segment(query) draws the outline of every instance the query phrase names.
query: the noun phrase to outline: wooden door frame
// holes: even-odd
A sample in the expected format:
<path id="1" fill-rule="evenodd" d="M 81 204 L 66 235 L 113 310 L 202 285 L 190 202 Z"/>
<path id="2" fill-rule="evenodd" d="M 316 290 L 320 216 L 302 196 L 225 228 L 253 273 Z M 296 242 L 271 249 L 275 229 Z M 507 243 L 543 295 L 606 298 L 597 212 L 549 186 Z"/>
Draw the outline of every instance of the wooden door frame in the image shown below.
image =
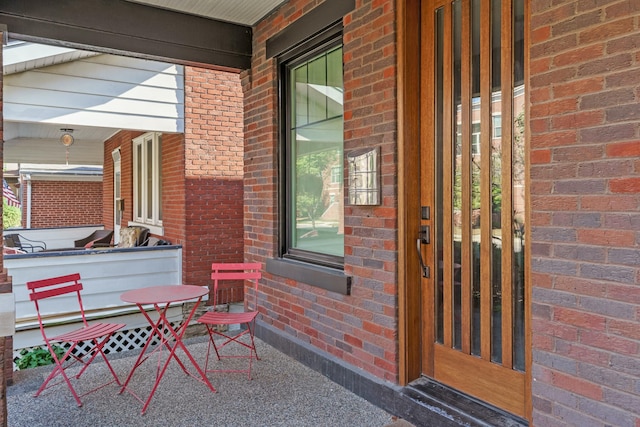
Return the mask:
<path id="1" fill-rule="evenodd" d="M 405 385 L 421 376 L 422 372 L 421 336 L 422 332 L 422 297 L 419 286 L 415 286 L 415 279 L 421 275 L 415 247 L 420 225 L 420 196 L 416 197 L 416 182 L 420 181 L 420 29 L 420 0 L 397 0 L 397 77 L 398 170 L 398 321 L 399 385 Z"/>

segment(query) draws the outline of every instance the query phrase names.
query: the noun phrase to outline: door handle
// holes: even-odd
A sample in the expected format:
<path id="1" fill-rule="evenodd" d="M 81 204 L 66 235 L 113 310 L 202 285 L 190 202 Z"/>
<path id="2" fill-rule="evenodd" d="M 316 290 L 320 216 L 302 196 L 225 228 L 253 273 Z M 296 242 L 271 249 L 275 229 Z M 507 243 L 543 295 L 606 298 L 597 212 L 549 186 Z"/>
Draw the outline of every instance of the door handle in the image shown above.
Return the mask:
<path id="1" fill-rule="evenodd" d="M 423 239 L 424 238 L 420 237 L 416 239 L 416 247 L 419 260 L 421 269 L 421 273 L 423 278 L 429 278 L 430 276 L 430 267 L 425 264 L 423 259 L 422 252 L 421 248 L 422 248 Z"/>

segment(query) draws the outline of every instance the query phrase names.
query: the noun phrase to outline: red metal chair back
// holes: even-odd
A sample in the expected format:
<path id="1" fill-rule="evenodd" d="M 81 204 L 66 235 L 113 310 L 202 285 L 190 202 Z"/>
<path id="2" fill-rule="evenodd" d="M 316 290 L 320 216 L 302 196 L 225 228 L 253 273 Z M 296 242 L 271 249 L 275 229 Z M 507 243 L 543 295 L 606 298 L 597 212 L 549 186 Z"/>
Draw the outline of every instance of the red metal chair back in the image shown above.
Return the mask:
<path id="1" fill-rule="evenodd" d="M 220 287 L 222 281 L 243 281 L 242 285 L 244 289 L 244 281 L 248 280 L 252 280 L 253 296 L 254 303 L 251 309 L 257 311 L 257 305 L 255 302 L 257 298 L 257 293 L 258 281 L 262 276 L 260 263 L 212 263 L 212 269 L 211 278 L 213 281 L 213 306 L 230 302 L 229 298 L 225 298 L 221 301 L 221 296 L 226 291 Z M 228 288 L 226 290 L 229 295 L 231 292 Z"/>
<path id="2" fill-rule="evenodd" d="M 41 330 L 44 337 L 45 333 L 43 318 L 43 314 L 40 307 L 41 300 L 67 294 L 75 293 L 78 303 L 79 312 L 81 316 L 83 324 L 87 325 L 84 309 L 82 302 L 81 292 L 83 289 L 79 272 L 74 274 L 27 282 L 27 289 L 31 292 L 29 296 L 31 301 L 35 303 L 36 310 Z"/>

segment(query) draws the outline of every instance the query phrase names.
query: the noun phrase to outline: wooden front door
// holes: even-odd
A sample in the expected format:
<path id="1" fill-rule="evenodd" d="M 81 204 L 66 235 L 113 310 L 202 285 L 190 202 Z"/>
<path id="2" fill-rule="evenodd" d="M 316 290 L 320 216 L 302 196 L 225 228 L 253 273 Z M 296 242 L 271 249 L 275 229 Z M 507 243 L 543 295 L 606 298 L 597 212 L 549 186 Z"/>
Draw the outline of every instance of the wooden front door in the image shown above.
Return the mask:
<path id="1" fill-rule="evenodd" d="M 423 289 L 428 286 L 430 291 L 423 293 L 423 374 L 519 416 L 525 416 L 525 247 L 525 153 L 524 120 L 525 91 L 524 80 L 524 31 L 525 0 L 423 0 L 421 43 L 422 58 L 421 77 L 421 189 L 422 218 L 420 238 L 417 243 L 424 265 Z"/>

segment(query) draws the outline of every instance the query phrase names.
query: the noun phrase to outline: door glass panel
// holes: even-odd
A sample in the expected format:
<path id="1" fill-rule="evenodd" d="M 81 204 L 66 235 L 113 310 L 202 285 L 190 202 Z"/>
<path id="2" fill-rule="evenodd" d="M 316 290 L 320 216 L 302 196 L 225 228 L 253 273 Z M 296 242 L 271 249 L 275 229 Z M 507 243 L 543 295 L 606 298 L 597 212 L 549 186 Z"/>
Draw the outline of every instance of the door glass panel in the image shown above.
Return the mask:
<path id="1" fill-rule="evenodd" d="M 525 315 L 524 311 L 525 303 L 524 263 L 525 257 L 524 233 L 525 219 L 525 149 L 524 126 L 525 122 L 524 109 L 525 105 L 524 68 L 524 0 L 515 0 L 513 6 L 514 14 L 513 18 L 514 38 L 513 54 L 514 60 L 514 80 L 513 107 L 514 115 L 512 172 L 514 217 L 513 218 L 514 229 L 513 236 L 514 240 L 513 249 L 513 311 L 514 315 L 513 324 L 513 334 L 514 348 L 513 352 L 514 368 L 523 371 L 525 367 L 524 354 L 524 336 L 525 330 L 524 323 Z"/>
<path id="2" fill-rule="evenodd" d="M 435 118 L 435 143 L 436 157 L 435 192 L 437 211 L 436 218 L 440 220 L 444 219 L 443 200 L 443 163 L 441 159 L 443 158 L 443 120 L 444 96 L 443 92 L 444 88 L 443 76 L 444 62 L 443 56 L 444 48 L 444 23 L 443 18 L 444 12 L 441 8 L 436 11 L 435 22 L 436 42 L 435 40 L 436 57 L 435 80 L 436 78 L 435 91 L 436 89 L 435 100 L 436 107 L 434 112 Z M 443 318 L 444 252 L 443 228 L 441 223 L 436 228 L 436 236 L 437 264 L 438 266 L 435 281 L 437 284 L 435 291 L 436 335 L 436 342 L 443 343 L 444 335 Z"/>
<path id="3" fill-rule="evenodd" d="M 481 319 L 480 312 L 481 290 L 481 221 L 481 200 L 483 196 L 481 182 L 481 152 L 480 148 L 481 134 L 480 116 L 482 105 L 480 94 L 480 0 L 471 1 L 472 9 L 471 35 L 472 57 L 471 65 L 472 85 L 472 111 L 470 127 L 471 143 L 466 149 L 471 157 L 471 213 L 470 218 L 472 254 L 471 276 L 472 282 L 472 322 L 471 329 L 472 345 L 471 354 L 480 355 L 480 327 Z"/>
<path id="4" fill-rule="evenodd" d="M 461 87 L 462 78 L 461 69 L 461 30 L 462 26 L 461 11 L 461 0 L 453 1 L 453 49 L 454 59 L 453 80 L 454 114 L 455 120 L 454 151 L 452 168 L 453 172 L 453 193 L 450 197 L 453 201 L 453 250 L 454 263 L 462 266 L 462 215 L 463 195 L 462 190 L 463 184 L 462 157 L 463 153 Z M 461 285 L 454 286 L 453 301 L 453 326 L 453 338 L 454 348 L 460 349 L 461 345 Z"/>
<path id="5" fill-rule="evenodd" d="M 501 133 L 501 57 L 501 0 L 492 0 L 491 28 L 493 29 L 491 38 L 492 50 L 492 68 L 491 72 L 492 86 L 492 93 L 491 112 L 492 116 L 491 131 L 492 136 L 491 143 L 491 214 L 492 218 L 491 225 L 492 238 L 491 247 L 491 284 L 492 296 L 491 319 L 492 323 L 491 334 L 491 360 L 497 363 L 502 362 L 502 304 L 501 300 L 502 292 L 502 243 L 501 222 L 502 200 Z"/>

